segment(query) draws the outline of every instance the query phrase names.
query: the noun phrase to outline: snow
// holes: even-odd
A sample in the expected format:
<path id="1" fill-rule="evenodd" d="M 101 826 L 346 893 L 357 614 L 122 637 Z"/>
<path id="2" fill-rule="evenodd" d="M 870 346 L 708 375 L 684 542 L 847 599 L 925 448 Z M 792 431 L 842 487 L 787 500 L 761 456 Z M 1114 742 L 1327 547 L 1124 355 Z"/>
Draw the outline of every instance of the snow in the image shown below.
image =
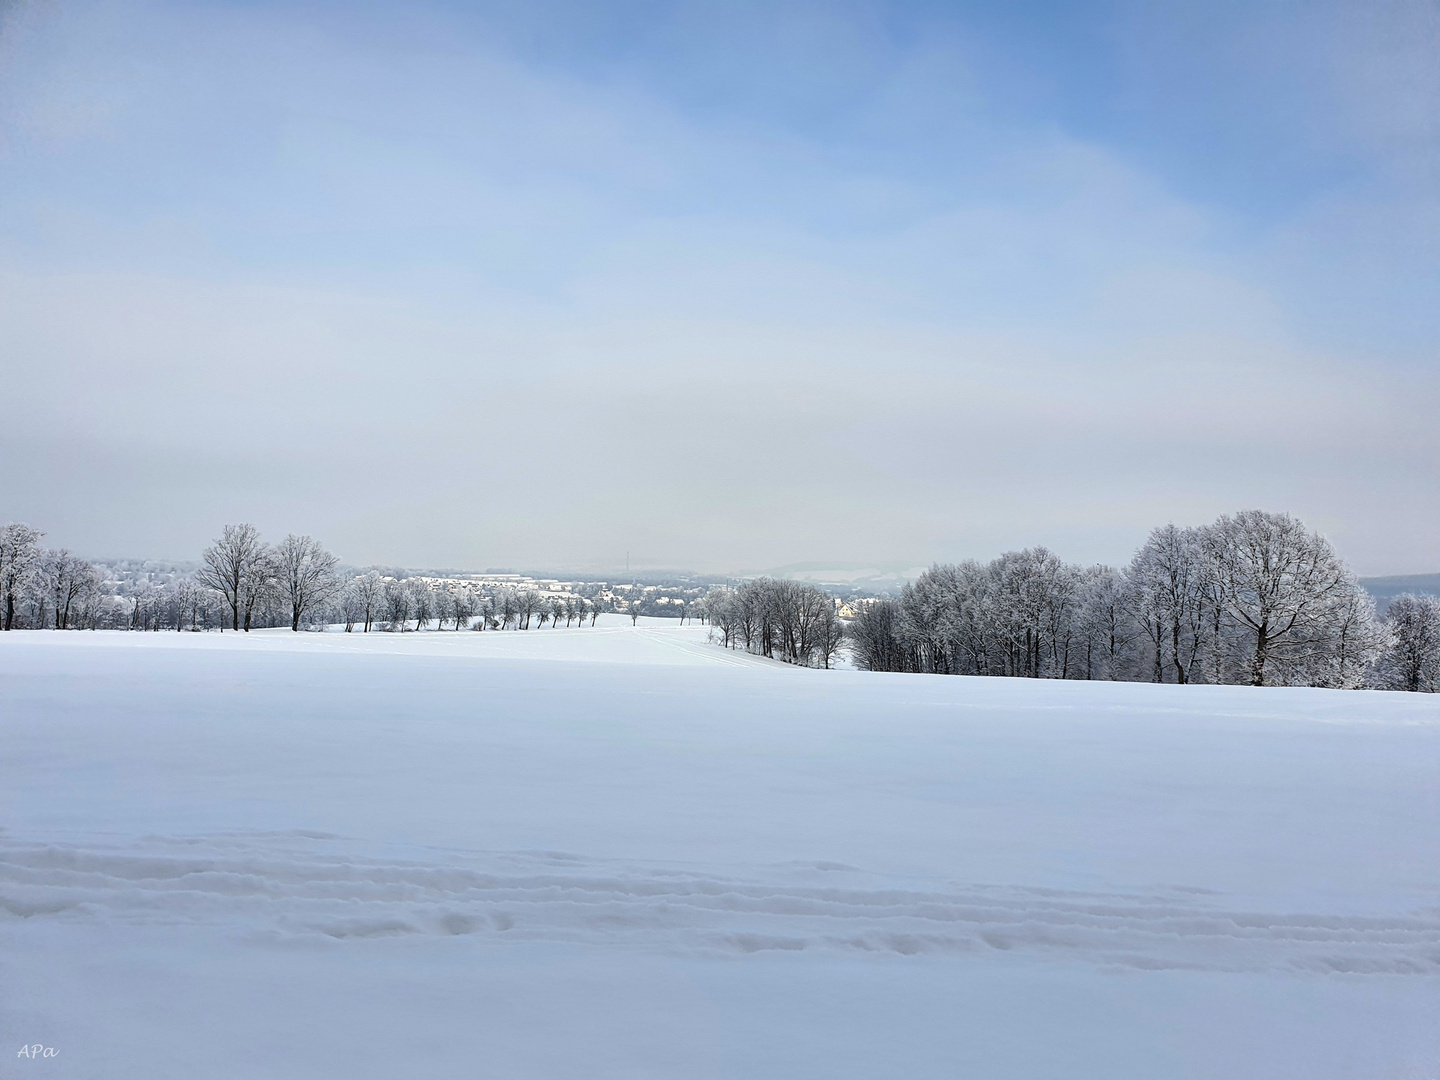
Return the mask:
<path id="1" fill-rule="evenodd" d="M 0 1041 L 1 1077 L 628 1077 L 1383 1078 L 1431 1080 L 1440 1075 L 1440 703 L 1428 695 L 989 680 L 796 669 L 708 645 L 704 628 L 612 617 L 596 627 L 491 633 L 205 635 L 21 632 L 0 635 Z M 55 1047 L 55 1057 L 12 1060 L 25 1044 Z"/>

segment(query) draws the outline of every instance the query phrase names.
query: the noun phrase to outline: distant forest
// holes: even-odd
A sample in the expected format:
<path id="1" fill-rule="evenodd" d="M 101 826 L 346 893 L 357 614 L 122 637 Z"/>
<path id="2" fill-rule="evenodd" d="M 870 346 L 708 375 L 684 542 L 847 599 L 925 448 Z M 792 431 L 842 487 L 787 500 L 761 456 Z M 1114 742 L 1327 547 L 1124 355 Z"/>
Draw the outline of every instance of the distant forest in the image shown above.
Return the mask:
<path id="1" fill-rule="evenodd" d="M 898 598 L 851 597 L 844 604 L 814 585 L 762 577 L 733 586 L 691 582 L 670 588 L 576 583 L 548 591 L 526 582 L 485 584 L 377 568 L 345 571 L 335 556 L 309 536 L 291 535 L 271 546 L 248 524 L 227 526 L 193 569 L 159 574 L 122 563 L 99 567 L 66 551 L 45 549 L 40 532 L 22 523 L 0 527 L 0 627 L 15 628 L 234 631 L 287 625 L 293 631 L 523 630 L 592 625 L 602 611 L 693 619 L 709 624 L 716 643 L 799 665 L 830 668 L 842 656 L 869 671 L 1038 678 L 1397 689 L 1432 692 L 1440 688 L 1440 598 L 1422 593 L 1429 578 L 1390 579 L 1384 614 L 1325 539 L 1286 514 L 1245 511 L 1196 528 L 1157 527 L 1125 568 L 1069 565 L 1042 547 L 1006 553 L 988 562 L 936 565 L 903 588 Z"/>

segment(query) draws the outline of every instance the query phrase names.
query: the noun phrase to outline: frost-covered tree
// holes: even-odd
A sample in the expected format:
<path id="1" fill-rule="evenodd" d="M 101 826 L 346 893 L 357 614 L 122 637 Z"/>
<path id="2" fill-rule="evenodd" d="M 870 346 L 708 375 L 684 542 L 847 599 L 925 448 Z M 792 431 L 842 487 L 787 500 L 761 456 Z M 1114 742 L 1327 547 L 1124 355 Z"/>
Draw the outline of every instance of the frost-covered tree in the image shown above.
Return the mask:
<path id="1" fill-rule="evenodd" d="M 541 605 L 541 597 L 536 590 L 527 588 L 518 591 L 516 598 L 516 615 L 518 630 L 528 630 Z"/>
<path id="2" fill-rule="evenodd" d="M 482 631 L 499 627 L 499 616 L 494 595 L 482 594 L 477 597 L 477 619 L 474 626 L 475 630 Z"/>
<path id="3" fill-rule="evenodd" d="M 383 608 L 388 630 L 392 632 L 404 632 L 411 614 L 412 592 L 405 583 L 394 579 L 386 579 Z"/>
<path id="4" fill-rule="evenodd" d="M 33 584 L 42 601 L 47 601 L 54 629 L 68 629 L 72 623 L 72 612 L 77 612 L 85 595 L 99 586 L 99 575 L 90 563 L 63 550 L 45 552 L 35 561 L 33 569 Z"/>
<path id="5" fill-rule="evenodd" d="M 853 662 L 863 670 L 890 672 L 912 671 L 917 669 L 902 641 L 901 625 L 903 616 L 900 604 L 890 599 L 882 599 L 865 605 L 851 622 L 848 631 Z"/>
<path id="6" fill-rule="evenodd" d="M 468 588 L 461 588 L 450 594 L 450 612 L 455 631 L 467 628 L 476 613 L 476 599 L 472 591 Z"/>
<path id="7" fill-rule="evenodd" d="M 380 615 L 385 599 L 385 580 L 376 570 L 371 570 L 352 579 L 345 587 L 346 604 L 353 605 L 356 622 L 361 624 L 364 632 L 369 632 Z"/>
<path id="8" fill-rule="evenodd" d="M 1112 680 L 1124 677 L 1129 659 L 1129 647 L 1133 639 L 1132 623 L 1125 608 L 1126 583 L 1122 574 L 1110 567 L 1097 565 L 1081 573 L 1076 624 L 1076 632 L 1083 654 L 1084 678 Z"/>
<path id="9" fill-rule="evenodd" d="M 518 590 L 503 586 L 497 589 L 494 597 L 495 617 L 499 629 L 519 628 L 520 600 Z"/>
<path id="10" fill-rule="evenodd" d="M 790 663 L 806 665 L 819 662 L 828 668 L 843 637 L 843 627 L 836 616 L 833 602 L 829 596 L 815 587 L 791 581 L 763 578 L 743 583 L 737 588 L 718 586 L 710 590 L 701 602 L 705 616 L 725 647 L 743 647 L 749 651 Z"/>
<path id="11" fill-rule="evenodd" d="M 3 629 L 8 631 L 14 628 L 17 608 L 28 585 L 31 572 L 40 556 L 39 538 L 44 534 L 24 524 L 10 523 L 0 528 L 0 607 L 3 611 Z"/>
<path id="12" fill-rule="evenodd" d="M 1199 529 L 1181 529 L 1172 524 L 1154 529 L 1134 558 L 1127 574 L 1131 612 L 1153 649 L 1155 681 L 1162 682 L 1168 665 L 1177 683 L 1190 683 L 1202 651 L 1205 627 L 1205 556 Z"/>
<path id="13" fill-rule="evenodd" d="M 274 619 L 256 620 L 257 613 L 271 609 L 274 604 L 283 600 L 279 584 L 279 568 L 272 552 L 267 545 L 256 559 L 249 563 L 240 581 L 239 599 L 242 618 L 241 627 L 247 633 L 256 625 L 275 625 Z"/>
<path id="14" fill-rule="evenodd" d="M 415 620 L 417 632 L 428 627 L 429 622 L 437 615 L 437 598 L 429 583 L 417 578 L 412 578 L 407 580 L 404 586 L 409 595 L 409 615 Z"/>
<path id="15" fill-rule="evenodd" d="M 1288 515 L 1252 510 L 1221 517 L 1215 526 L 1214 567 L 1224 585 L 1228 610 L 1247 640 L 1247 681 L 1256 687 L 1268 681 L 1285 682 L 1286 669 L 1306 664 L 1327 636 L 1327 619 L 1356 585 L 1328 541 Z"/>
<path id="16" fill-rule="evenodd" d="M 1440 597 L 1404 594 L 1392 600 L 1387 609 L 1386 624 L 1389 640 L 1381 665 L 1382 684 L 1397 690 L 1431 692 L 1440 691 Z"/>
<path id="17" fill-rule="evenodd" d="M 1324 539 L 1284 515 L 1246 512 L 1200 528 L 1163 527 L 1152 532 L 1126 571 L 1068 566 L 1042 547 L 1004 554 L 990 562 L 934 566 L 904 588 L 898 604 L 872 604 L 849 627 L 856 665 L 877 670 L 1063 678 L 1146 679 L 1167 682 L 1259 682 L 1331 686 L 1360 686 L 1378 648 L 1379 634 L 1370 600 Z"/>
<path id="18" fill-rule="evenodd" d="M 336 571 L 338 559 L 310 536 L 290 534 L 274 549 L 274 560 L 279 586 L 289 607 L 291 629 L 298 632 L 302 623 L 312 612 L 330 602 L 339 592 L 340 584 Z"/>
<path id="19" fill-rule="evenodd" d="M 268 546 L 261 540 L 257 529 L 252 524 L 225 525 L 221 537 L 203 553 L 199 581 L 219 593 L 230 610 L 232 630 L 240 630 L 244 620 L 244 628 L 248 631 L 255 604 L 273 579 L 269 563 Z"/>

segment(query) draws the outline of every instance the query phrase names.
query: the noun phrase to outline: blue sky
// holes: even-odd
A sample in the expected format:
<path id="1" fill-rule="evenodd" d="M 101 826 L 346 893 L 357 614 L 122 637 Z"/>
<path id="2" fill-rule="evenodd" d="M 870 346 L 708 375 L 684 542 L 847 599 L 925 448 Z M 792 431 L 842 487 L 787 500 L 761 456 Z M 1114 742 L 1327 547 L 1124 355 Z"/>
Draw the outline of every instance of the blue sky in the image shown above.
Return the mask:
<path id="1" fill-rule="evenodd" d="M 1348 4 L 159 4 L 50 2 L 0 6 L 0 369 L 9 421 L 0 437 L 0 516 L 27 520 L 91 554 L 192 555 L 224 521 L 253 520 L 267 533 L 312 532 L 355 561 L 464 566 L 615 566 L 629 550 L 640 564 L 737 571 L 805 561 L 924 563 L 1043 541 L 1073 560 L 1124 561 L 1152 524 L 1201 521 L 1247 505 L 1290 510 L 1329 533 L 1361 573 L 1407 572 L 1440 567 L 1436 346 L 1440 321 L 1440 9 L 1432 2 Z"/>

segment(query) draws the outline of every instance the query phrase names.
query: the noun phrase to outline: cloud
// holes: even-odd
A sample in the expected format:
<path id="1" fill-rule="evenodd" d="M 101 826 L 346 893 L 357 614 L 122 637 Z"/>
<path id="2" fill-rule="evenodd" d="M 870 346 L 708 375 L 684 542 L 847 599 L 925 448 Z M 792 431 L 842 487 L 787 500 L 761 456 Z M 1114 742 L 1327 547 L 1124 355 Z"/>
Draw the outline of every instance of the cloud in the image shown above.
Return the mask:
<path id="1" fill-rule="evenodd" d="M 1175 183 L 1173 155 L 1091 106 L 1078 123 L 1048 97 L 1074 73 L 1047 77 L 1022 58 L 1052 46 L 1018 38 L 1008 64 L 986 58 L 985 40 L 1016 27 L 887 18 L 882 8 L 804 8 L 711 26 L 706 9 L 678 8 L 622 47 L 610 23 L 559 36 L 525 21 L 420 7 L 412 20 L 369 9 L 341 23 L 327 10 L 123 5 L 29 15 L 26 62 L 3 76 L 0 157 L 11 195 L 0 206 L 0 374 L 10 406 L 0 513 L 32 519 L 73 548 L 106 554 L 194 552 L 228 519 L 318 534 L 352 560 L 435 565 L 569 565 L 622 558 L 724 571 L 810 560 L 922 562 L 1044 541 L 1072 559 L 1122 561 L 1150 525 L 1255 505 L 1292 510 L 1329 530 L 1363 570 L 1422 570 L 1440 559 L 1436 509 L 1412 495 L 1435 469 L 1438 381 L 1421 341 L 1436 309 L 1433 277 L 1390 291 L 1430 193 L 1397 198 L 1384 178 L 1305 192 L 1279 213 L 1225 200 L 1221 187 Z M 104 103 L 99 121 L 37 129 L 51 101 Z M 1166 39 L 1153 25 L 1120 19 L 1108 31 L 1133 43 Z M 1225 46 L 1242 60 L 1271 29 L 1260 20 Z"/>

